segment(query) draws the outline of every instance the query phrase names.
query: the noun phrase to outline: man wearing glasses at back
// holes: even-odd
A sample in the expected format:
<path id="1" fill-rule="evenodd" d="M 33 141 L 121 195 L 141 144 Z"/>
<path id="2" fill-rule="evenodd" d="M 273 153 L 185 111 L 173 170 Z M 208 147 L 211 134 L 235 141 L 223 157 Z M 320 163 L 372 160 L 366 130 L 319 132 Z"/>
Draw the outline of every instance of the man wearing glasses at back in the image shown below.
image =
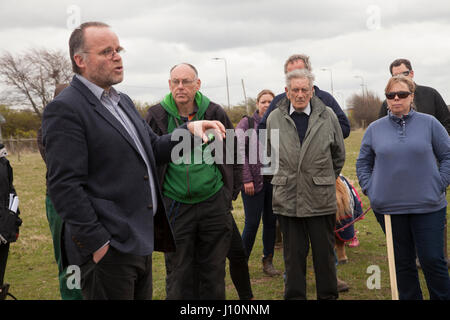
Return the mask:
<path id="1" fill-rule="evenodd" d="M 429 114 L 435 117 L 446 129 L 449 134 L 450 132 L 450 113 L 446 104 L 438 91 L 433 88 L 416 84 L 416 89 L 414 95 L 414 103 L 417 110 L 416 111 Z M 414 74 L 410 61 L 406 59 L 397 59 L 390 64 L 390 72 L 392 76 L 403 74 L 404 76 L 408 76 L 413 80 Z M 385 99 L 379 111 L 379 118 L 384 117 L 387 113 L 387 104 Z"/>

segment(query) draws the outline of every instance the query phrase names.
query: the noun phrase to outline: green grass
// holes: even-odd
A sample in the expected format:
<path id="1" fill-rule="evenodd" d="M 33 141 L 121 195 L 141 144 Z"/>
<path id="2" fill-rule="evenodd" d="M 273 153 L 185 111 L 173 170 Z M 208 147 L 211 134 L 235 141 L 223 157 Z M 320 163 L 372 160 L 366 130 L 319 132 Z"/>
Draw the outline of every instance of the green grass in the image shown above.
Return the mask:
<path id="1" fill-rule="evenodd" d="M 14 183 L 20 199 L 21 216 L 23 220 L 19 240 L 11 245 L 10 253 L 4 281 L 11 285 L 10 292 L 20 299 L 37 300 L 60 299 L 57 278 L 57 267 L 54 259 L 52 242 L 45 212 L 45 166 L 38 153 L 21 153 L 19 162 L 16 155 L 9 156 L 14 172 Z M 385 238 L 371 210 L 363 220 L 356 223 L 360 247 L 346 249 L 349 260 L 347 264 L 338 267 L 338 276 L 350 285 L 350 291 L 340 294 L 340 300 L 387 300 L 391 298 Z M 283 300 L 284 285 L 282 276 L 268 277 L 263 273 L 261 259 L 262 253 L 261 226 L 249 261 L 251 281 L 255 298 L 263 300 Z M 347 161 L 342 173 L 354 182 L 355 187 L 360 191 L 356 177 L 355 166 L 363 131 L 353 131 L 346 141 Z M 163 255 L 159 253 L 153 253 L 153 291 L 154 299 L 165 299 L 165 269 Z M 372 265 L 377 265 L 381 270 L 381 289 L 368 290 L 366 283 L 368 278 L 367 268 Z M 314 275 L 311 258 L 309 256 L 307 290 L 309 299 L 316 299 Z M 241 197 L 234 204 L 234 217 L 241 232 L 244 224 L 244 216 Z M 226 299 L 239 299 L 232 283 L 227 268 L 226 287 Z M 275 251 L 274 263 L 277 269 L 284 270 L 283 255 L 282 248 Z M 428 294 L 422 273 L 420 272 L 423 294 L 427 298 Z M 368 199 L 361 194 L 365 210 L 369 205 Z"/>

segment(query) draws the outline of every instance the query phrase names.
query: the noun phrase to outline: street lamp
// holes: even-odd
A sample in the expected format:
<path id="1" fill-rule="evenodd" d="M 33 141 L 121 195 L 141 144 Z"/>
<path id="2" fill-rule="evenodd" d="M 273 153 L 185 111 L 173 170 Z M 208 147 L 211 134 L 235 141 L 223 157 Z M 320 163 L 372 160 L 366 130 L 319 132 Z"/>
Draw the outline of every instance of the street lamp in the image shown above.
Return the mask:
<path id="1" fill-rule="evenodd" d="M 331 88 L 331 93 L 334 97 L 333 86 L 333 82 L 332 69 L 330 68 L 321 68 L 322 71 L 328 71 L 330 72 Z"/>
<path id="2" fill-rule="evenodd" d="M 227 94 L 228 108 L 230 108 L 230 103 L 229 90 L 228 75 L 227 66 L 227 62 L 225 58 L 222 58 L 216 57 L 211 59 L 216 60 L 223 60 L 225 65 L 225 69 L 226 81 Z"/>
<path id="3" fill-rule="evenodd" d="M 365 95 L 364 90 L 365 84 L 363 76 L 357 75 L 353 76 L 356 78 L 360 78 L 361 79 L 361 83 L 363 96 L 363 108 L 365 103 L 367 110 L 369 107 L 369 105 L 368 100 Z M 363 128 L 365 128 L 365 121 L 367 120 L 362 120 L 363 122 Z M 367 89 L 366 90 L 367 92 Z"/>
<path id="4" fill-rule="evenodd" d="M 341 96 L 342 106 L 343 106 L 342 108 L 344 112 L 345 113 L 347 114 L 346 106 L 345 97 L 344 93 L 340 91 L 337 91 L 336 94 L 336 96 Z"/>
<path id="5" fill-rule="evenodd" d="M 363 77 L 359 75 L 355 75 L 354 77 L 356 78 L 360 78 L 361 80 L 361 84 L 363 96 L 363 100 L 365 95 L 364 90 L 365 84 L 364 79 Z"/>

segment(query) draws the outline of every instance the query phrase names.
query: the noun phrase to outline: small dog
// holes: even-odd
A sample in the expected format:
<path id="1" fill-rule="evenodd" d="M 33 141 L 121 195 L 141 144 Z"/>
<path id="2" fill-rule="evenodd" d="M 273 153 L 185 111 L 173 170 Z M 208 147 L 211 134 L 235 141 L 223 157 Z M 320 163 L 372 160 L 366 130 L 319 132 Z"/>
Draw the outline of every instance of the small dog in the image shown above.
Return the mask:
<path id="1" fill-rule="evenodd" d="M 336 180 L 336 198 L 337 202 L 336 221 L 335 235 L 336 239 L 336 251 L 338 258 L 338 263 L 343 264 L 347 263 L 348 259 L 345 252 L 345 242 L 353 241 L 357 241 L 356 235 L 353 222 L 357 219 L 361 219 L 362 211 L 362 203 L 357 192 L 351 183 L 341 174 Z"/>
<path id="2" fill-rule="evenodd" d="M 337 222 L 344 219 L 350 217 L 348 216 L 352 216 L 353 210 L 351 209 L 350 202 L 351 194 L 349 189 L 342 179 L 340 175 L 336 180 L 336 195 L 337 205 L 336 220 Z"/>

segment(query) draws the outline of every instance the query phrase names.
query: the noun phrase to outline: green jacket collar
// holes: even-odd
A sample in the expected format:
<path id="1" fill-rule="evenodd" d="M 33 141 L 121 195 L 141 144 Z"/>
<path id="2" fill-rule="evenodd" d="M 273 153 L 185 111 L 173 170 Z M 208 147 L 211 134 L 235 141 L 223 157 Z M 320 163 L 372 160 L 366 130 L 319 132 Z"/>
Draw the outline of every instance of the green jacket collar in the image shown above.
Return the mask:
<path id="1" fill-rule="evenodd" d="M 176 103 L 171 93 L 169 93 L 161 102 L 162 107 L 165 109 L 168 114 L 168 132 L 170 133 L 177 127 L 175 119 L 181 121 L 181 117 L 180 117 Z M 198 108 L 195 118 L 197 120 L 202 120 L 207 109 L 210 103 L 210 100 L 200 92 L 198 91 L 195 96 L 194 100 Z"/>

